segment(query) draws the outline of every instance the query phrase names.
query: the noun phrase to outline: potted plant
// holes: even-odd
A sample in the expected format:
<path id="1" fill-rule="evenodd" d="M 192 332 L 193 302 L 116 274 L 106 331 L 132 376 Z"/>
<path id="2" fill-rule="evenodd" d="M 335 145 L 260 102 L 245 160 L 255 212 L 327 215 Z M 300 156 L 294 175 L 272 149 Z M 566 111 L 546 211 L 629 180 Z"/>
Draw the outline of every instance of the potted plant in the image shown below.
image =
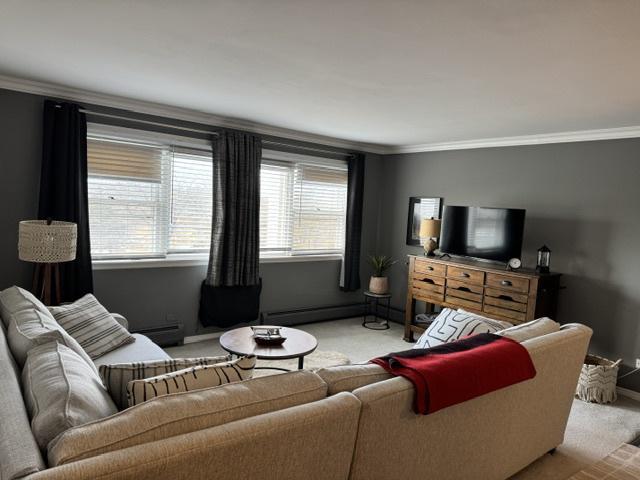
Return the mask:
<path id="1" fill-rule="evenodd" d="M 389 283 L 388 278 L 384 274 L 396 261 L 385 255 L 371 255 L 369 258 L 370 263 L 373 267 L 374 273 L 370 279 L 369 287 L 369 291 L 376 294 L 386 294 L 389 290 Z"/>

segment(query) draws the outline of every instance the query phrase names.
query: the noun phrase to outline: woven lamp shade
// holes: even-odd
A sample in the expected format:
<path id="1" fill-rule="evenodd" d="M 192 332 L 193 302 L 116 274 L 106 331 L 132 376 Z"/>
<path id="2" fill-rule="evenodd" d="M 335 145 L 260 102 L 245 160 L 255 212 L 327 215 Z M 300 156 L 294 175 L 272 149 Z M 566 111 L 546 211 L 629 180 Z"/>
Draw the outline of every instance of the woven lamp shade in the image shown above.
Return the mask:
<path id="1" fill-rule="evenodd" d="M 75 260 L 76 256 L 77 234 L 77 224 L 69 222 L 55 221 L 48 224 L 46 220 L 29 220 L 19 222 L 19 232 L 18 251 L 20 260 L 36 263 L 60 263 Z"/>
<path id="2" fill-rule="evenodd" d="M 440 234 L 441 220 L 437 219 L 423 219 L 420 225 L 419 238 L 428 238 L 439 237 Z"/>

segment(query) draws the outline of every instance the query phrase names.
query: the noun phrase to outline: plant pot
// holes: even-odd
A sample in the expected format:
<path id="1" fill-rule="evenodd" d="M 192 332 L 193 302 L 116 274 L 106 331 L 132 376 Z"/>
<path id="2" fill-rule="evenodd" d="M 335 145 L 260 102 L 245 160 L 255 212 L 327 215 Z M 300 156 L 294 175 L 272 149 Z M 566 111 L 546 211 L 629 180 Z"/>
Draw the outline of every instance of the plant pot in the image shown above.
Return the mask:
<path id="1" fill-rule="evenodd" d="M 371 276 L 369 286 L 369 292 L 377 294 L 384 294 L 388 293 L 389 289 L 389 284 L 388 277 L 379 277 Z"/>

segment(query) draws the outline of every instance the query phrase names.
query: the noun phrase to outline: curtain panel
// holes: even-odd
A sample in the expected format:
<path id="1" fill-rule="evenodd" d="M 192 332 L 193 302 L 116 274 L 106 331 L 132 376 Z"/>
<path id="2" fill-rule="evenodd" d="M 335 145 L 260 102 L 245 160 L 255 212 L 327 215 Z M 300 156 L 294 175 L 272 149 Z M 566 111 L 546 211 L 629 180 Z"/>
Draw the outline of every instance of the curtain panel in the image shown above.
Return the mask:
<path id="1" fill-rule="evenodd" d="M 348 292 L 357 290 L 361 288 L 360 277 L 360 266 L 361 244 L 365 165 L 365 158 L 364 154 L 356 154 L 348 160 L 348 180 L 346 226 L 345 250 L 341 270 L 340 286 L 341 290 Z"/>
<path id="2" fill-rule="evenodd" d="M 258 317 L 261 286 L 259 274 L 259 220 L 260 198 L 260 166 L 262 154 L 262 143 L 260 137 L 240 132 L 224 131 L 219 135 L 214 149 L 213 168 L 213 195 L 212 232 L 210 255 L 206 278 L 202 285 L 199 320 L 206 326 L 212 325 L 226 327 L 236 323 L 252 321 Z"/>
<path id="3" fill-rule="evenodd" d="M 93 283 L 89 229 L 87 182 L 87 147 L 86 138 L 87 132 L 86 115 L 80 112 L 80 108 L 77 104 L 63 103 L 47 100 L 44 103 L 43 128 L 43 144 L 38 218 L 44 220 L 48 219 L 73 222 L 77 224 L 77 252 L 75 261 L 60 264 L 61 288 L 61 302 L 73 301 L 88 293 L 93 293 Z"/>

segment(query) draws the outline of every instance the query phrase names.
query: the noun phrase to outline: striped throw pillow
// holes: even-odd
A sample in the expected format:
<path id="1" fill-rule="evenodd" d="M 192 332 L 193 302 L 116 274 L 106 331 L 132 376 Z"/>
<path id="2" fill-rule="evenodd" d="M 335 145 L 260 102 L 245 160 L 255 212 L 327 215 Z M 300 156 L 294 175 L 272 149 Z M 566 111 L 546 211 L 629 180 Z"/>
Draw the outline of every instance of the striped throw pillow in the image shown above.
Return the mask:
<path id="1" fill-rule="evenodd" d="M 130 381 L 127 388 L 129 406 L 133 406 L 153 398 L 175 393 L 185 392 L 223 385 L 252 378 L 254 368 L 256 363 L 256 358 L 253 354 L 228 362 L 212 365 L 197 366 L 158 376 L 141 380 Z"/>
<path id="2" fill-rule="evenodd" d="M 169 373 L 184 369 L 190 367 L 219 364 L 230 361 L 232 356 L 228 355 L 226 356 L 174 359 L 170 359 L 103 365 L 99 366 L 99 373 L 103 383 L 109 392 L 113 400 L 120 410 L 128 408 L 127 391 L 127 387 L 128 383 L 134 380 L 139 380 Z"/>
<path id="3" fill-rule="evenodd" d="M 111 316 L 109 312 L 101 305 L 93 295 L 88 294 L 70 304 L 56 307 L 50 307 L 50 311 L 65 331 L 75 339 L 91 358 L 95 359 L 125 344 L 134 342 L 135 338 Z"/>

